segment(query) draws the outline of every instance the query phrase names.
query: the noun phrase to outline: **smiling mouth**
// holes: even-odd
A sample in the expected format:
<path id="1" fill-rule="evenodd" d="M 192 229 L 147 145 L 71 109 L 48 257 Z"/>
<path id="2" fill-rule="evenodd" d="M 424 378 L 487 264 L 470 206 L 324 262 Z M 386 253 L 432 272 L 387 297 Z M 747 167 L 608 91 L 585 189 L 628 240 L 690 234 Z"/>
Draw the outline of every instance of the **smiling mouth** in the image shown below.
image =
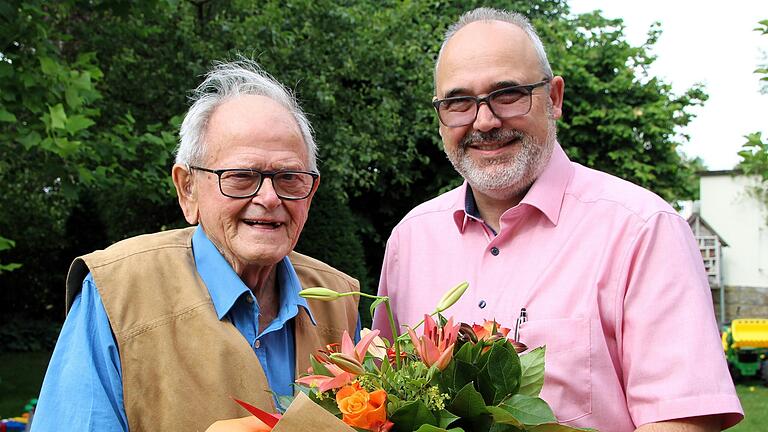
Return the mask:
<path id="1" fill-rule="evenodd" d="M 507 146 L 516 144 L 519 140 L 516 138 L 507 141 L 495 142 L 486 142 L 472 143 L 469 147 L 477 150 L 486 151 L 491 151 L 499 149 Z"/>
<path id="2" fill-rule="evenodd" d="M 242 221 L 249 226 L 260 226 L 274 228 L 278 228 L 282 226 L 283 224 L 279 222 L 273 222 L 257 220 L 246 219 Z"/>

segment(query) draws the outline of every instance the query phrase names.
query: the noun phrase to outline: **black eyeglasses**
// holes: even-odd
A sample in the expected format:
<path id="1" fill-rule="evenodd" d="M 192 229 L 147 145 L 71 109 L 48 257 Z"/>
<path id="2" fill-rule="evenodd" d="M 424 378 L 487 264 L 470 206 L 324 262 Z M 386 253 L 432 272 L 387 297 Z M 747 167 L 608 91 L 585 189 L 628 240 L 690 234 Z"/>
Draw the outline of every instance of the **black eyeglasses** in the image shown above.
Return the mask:
<path id="1" fill-rule="evenodd" d="M 444 99 L 434 100 L 432 103 L 437 112 L 440 121 L 447 127 L 459 127 L 473 123 L 476 119 L 481 103 L 486 103 L 493 115 L 501 119 L 505 119 L 525 115 L 530 111 L 532 103 L 532 96 L 533 90 L 549 83 L 551 79 L 547 77 L 541 81 L 533 84 L 513 86 L 495 90 L 484 97 L 466 96 L 449 97 Z"/>
<path id="2" fill-rule="evenodd" d="M 310 195 L 319 176 L 318 173 L 293 170 L 285 170 L 264 172 L 253 169 L 222 169 L 216 170 L 195 166 L 190 166 L 188 168 L 216 174 L 218 178 L 219 188 L 223 195 L 232 198 L 250 198 L 258 194 L 265 178 L 271 178 L 274 190 L 278 197 L 285 200 L 300 200 L 305 199 Z"/>

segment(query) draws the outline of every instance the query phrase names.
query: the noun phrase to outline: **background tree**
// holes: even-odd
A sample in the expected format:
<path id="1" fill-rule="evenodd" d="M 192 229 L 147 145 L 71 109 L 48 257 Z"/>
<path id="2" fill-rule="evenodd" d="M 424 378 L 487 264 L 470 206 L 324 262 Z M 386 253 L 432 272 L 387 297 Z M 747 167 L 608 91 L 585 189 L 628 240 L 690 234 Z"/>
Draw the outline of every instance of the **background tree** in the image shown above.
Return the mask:
<path id="1" fill-rule="evenodd" d="M 753 188 L 752 193 L 762 202 L 768 205 L 768 140 L 764 141 L 761 132 L 755 132 L 745 136 L 747 142 L 742 146 L 742 150 L 738 154 L 742 158 L 738 167 L 743 170 L 745 174 L 758 176 L 761 180 L 761 184 Z M 755 73 L 761 75 L 760 79 L 763 83 L 761 91 L 764 94 L 768 94 L 768 58 L 765 64 L 756 69 Z M 754 29 L 766 37 L 768 34 L 768 19 L 759 22 L 759 26 Z"/>
<path id="2" fill-rule="evenodd" d="M 131 235 L 184 225 L 169 176 L 179 120 L 187 108 L 186 97 L 213 60 L 234 59 L 239 52 L 258 61 L 280 81 L 295 89 L 316 129 L 323 181 L 298 248 L 359 278 L 365 290 L 375 291 L 385 240 L 393 226 L 410 208 L 461 182 L 444 155 L 432 106 L 432 70 L 443 32 L 463 11 L 488 2 L 407 1 L 253 0 L 190 1 L 176 0 L 63 0 L 56 2 L 22 0 L 0 4 L 0 180 L 8 187 L 0 199 L 0 233 L 16 241 L 16 248 L 1 253 L 0 259 L 24 264 L 22 268 L 0 275 L 0 301 L 6 314 L 62 320 L 63 279 L 72 257 Z M 645 71 L 655 59 L 647 53 L 661 31 L 653 28 L 646 43 L 636 48 L 625 41 L 622 20 L 609 20 L 596 13 L 571 18 L 565 1 L 493 1 L 493 6 L 520 11 L 531 18 L 543 37 L 555 72 L 566 77 L 566 100 L 558 137 L 574 161 L 622 176 L 655 191 L 669 201 L 692 197 L 692 163 L 681 156 L 676 132 L 690 121 L 689 109 L 707 98 L 698 86 L 680 95 Z"/>

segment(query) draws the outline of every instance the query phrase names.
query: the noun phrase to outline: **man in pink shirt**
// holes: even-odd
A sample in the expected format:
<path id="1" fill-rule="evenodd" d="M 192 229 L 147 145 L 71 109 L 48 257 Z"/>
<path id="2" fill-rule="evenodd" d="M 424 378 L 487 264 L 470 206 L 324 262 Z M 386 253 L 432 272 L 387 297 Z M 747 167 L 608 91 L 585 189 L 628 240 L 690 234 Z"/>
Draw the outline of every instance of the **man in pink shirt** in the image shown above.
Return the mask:
<path id="1" fill-rule="evenodd" d="M 397 225 L 389 239 L 378 294 L 391 297 L 397 324 L 414 324 L 434 308 L 445 290 L 466 279 L 471 287 L 447 314 L 468 323 L 493 319 L 511 328 L 523 314 L 517 338 L 529 347 L 546 345 L 546 374 L 542 397 L 550 403 L 559 420 L 573 426 L 597 428 L 602 431 L 713 431 L 732 426 L 744 416 L 725 362 L 701 257 L 687 223 L 661 198 L 633 184 L 569 161 L 557 141 L 555 121 L 562 115 L 564 78 L 553 75 L 541 42 L 528 21 L 518 14 L 483 8 L 466 13 L 447 33 L 435 68 L 435 104 L 446 154 L 465 181 L 463 185 L 415 208 Z M 385 315 L 376 315 L 373 327 L 389 333 Z"/>

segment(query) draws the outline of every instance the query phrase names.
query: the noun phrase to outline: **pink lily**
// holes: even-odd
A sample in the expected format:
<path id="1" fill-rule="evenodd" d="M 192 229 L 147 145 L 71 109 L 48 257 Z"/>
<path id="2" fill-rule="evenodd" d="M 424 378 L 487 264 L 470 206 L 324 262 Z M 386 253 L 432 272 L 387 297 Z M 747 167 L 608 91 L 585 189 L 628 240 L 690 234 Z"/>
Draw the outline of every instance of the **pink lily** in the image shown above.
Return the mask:
<path id="1" fill-rule="evenodd" d="M 452 358 L 453 351 L 460 325 L 454 325 L 451 317 L 443 327 L 438 327 L 435 322 L 429 315 L 425 315 L 424 324 L 424 334 L 418 338 L 412 329 L 408 328 L 409 335 L 417 352 L 423 363 L 429 367 L 434 366 L 441 370 L 445 369 Z"/>
<path id="2" fill-rule="evenodd" d="M 343 370 L 337 365 L 332 362 L 328 356 L 329 353 L 322 353 L 314 357 L 333 375 L 331 376 L 315 374 L 302 377 L 296 380 L 297 383 L 311 387 L 317 387 L 320 392 L 324 392 L 342 387 L 353 381 L 357 375 Z M 353 360 L 361 364 L 364 362 L 365 356 L 369 346 L 374 339 L 380 333 L 377 329 L 367 334 L 355 345 L 348 333 L 345 330 L 342 337 L 341 353 Z"/>

